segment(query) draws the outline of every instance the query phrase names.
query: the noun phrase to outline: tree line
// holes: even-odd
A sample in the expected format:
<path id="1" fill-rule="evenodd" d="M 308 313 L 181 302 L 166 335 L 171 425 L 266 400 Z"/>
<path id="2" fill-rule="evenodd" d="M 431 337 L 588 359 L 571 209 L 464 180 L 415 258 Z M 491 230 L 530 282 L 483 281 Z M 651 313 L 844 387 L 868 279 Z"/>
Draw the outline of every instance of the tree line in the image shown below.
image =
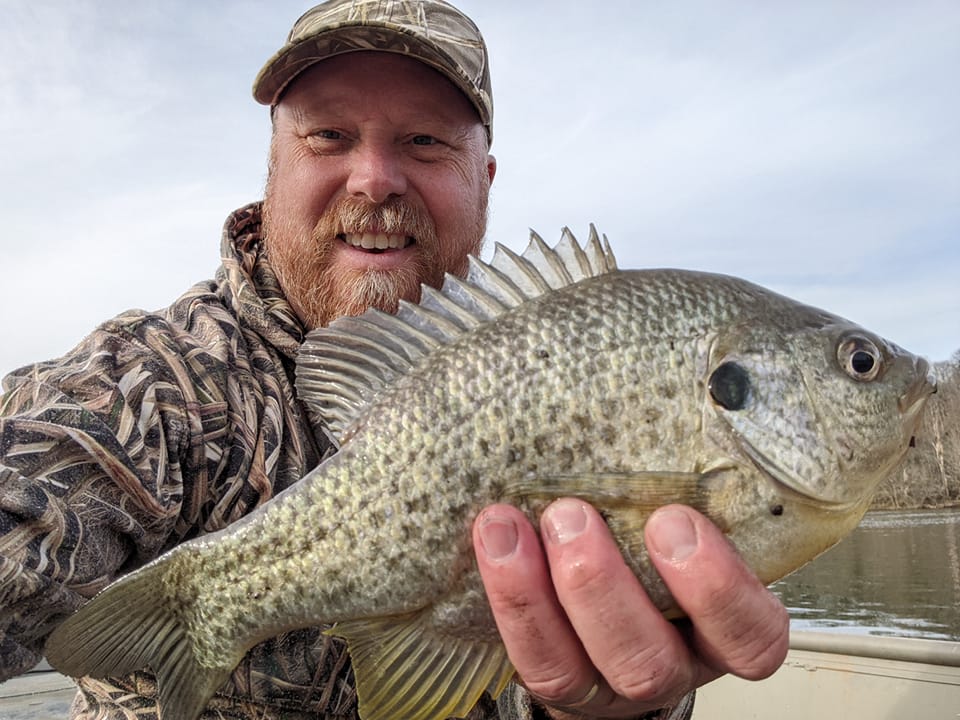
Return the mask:
<path id="1" fill-rule="evenodd" d="M 911 449 L 902 468 L 881 485 L 874 498 L 872 509 L 917 508 L 960 506 L 960 349 L 949 360 L 933 364 L 937 380 L 937 393 L 930 398 L 919 430 L 916 436 L 916 447 Z"/>

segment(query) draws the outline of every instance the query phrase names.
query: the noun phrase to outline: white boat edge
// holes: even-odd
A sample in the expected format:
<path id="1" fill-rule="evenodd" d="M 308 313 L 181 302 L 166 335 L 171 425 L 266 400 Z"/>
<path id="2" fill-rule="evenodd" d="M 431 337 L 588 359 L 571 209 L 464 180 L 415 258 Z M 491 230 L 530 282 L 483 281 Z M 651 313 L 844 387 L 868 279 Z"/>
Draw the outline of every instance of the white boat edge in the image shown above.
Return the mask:
<path id="1" fill-rule="evenodd" d="M 849 720 L 871 719 L 956 720 L 960 717 L 960 642 L 894 637 L 885 637 L 802 631 L 793 631 L 788 656 L 781 668 L 767 680 L 752 682 L 727 675 L 699 690 L 693 720 L 749 720 L 753 719 L 800 720 L 849 716 Z M 0 685 L 0 717 L 16 720 L 63 720 L 76 689 L 72 681 L 43 664 L 32 672 Z"/>
<path id="2" fill-rule="evenodd" d="M 804 720 L 847 716 L 851 720 L 869 719 L 956 720 L 960 715 L 960 642 L 803 631 L 792 631 L 789 654 L 781 668 L 769 679 L 753 682 L 727 675 L 699 690 L 693 720 L 745 720 L 765 718 L 780 720 Z"/>

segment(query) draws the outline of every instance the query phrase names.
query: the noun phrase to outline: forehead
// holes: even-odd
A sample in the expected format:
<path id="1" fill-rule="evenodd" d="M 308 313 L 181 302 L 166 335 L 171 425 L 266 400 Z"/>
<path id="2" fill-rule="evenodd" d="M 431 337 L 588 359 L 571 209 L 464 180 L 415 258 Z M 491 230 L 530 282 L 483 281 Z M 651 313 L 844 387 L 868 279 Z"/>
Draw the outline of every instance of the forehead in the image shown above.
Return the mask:
<path id="1" fill-rule="evenodd" d="M 404 108 L 452 122 L 480 124 L 480 118 L 472 104 L 454 84 L 439 72 L 420 61 L 401 55 L 384 52 L 360 51 L 337 56 L 319 62 L 299 76 L 288 88 L 279 105 L 295 106 L 299 112 L 309 113 L 398 111 Z"/>

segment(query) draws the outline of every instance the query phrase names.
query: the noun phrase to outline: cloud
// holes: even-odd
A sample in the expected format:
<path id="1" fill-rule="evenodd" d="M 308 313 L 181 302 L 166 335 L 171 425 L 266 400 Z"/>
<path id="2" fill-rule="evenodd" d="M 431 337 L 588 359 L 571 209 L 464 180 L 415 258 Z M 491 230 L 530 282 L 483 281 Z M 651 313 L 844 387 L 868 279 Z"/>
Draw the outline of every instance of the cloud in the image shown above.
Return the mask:
<path id="1" fill-rule="evenodd" d="M 960 10 L 935 3 L 864 6 L 854 3 L 812 3 L 756 7 L 744 12 L 742 5 L 695 3 L 626 7 L 615 3 L 596 6 L 608 17 L 578 24 L 560 14 L 565 33 L 549 23 L 525 46 L 514 36 L 510 68 L 522 63 L 519 54 L 539 59 L 523 68 L 529 85 L 501 92 L 495 149 L 501 157 L 494 207 L 495 228 L 510 224 L 515 235 L 531 224 L 547 237 L 564 223 L 583 233 L 591 220 L 611 237 L 623 265 L 695 267 L 737 274 L 798 293 L 804 298 L 854 317 L 878 318 L 878 297 L 902 299 L 878 319 L 907 345 L 939 357 L 960 345 L 960 293 L 952 276 L 960 269 L 960 143 L 953 127 L 960 121 L 960 92 L 944 70 L 960 63 Z M 859 287 L 864 291 L 827 293 L 824 289 Z"/>
<path id="2" fill-rule="evenodd" d="M 494 151 L 499 161 L 488 237 L 522 249 L 531 226 L 552 242 L 564 224 L 584 236 L 591 221 L 610 237 L 623 266 L 683 266 L 738 274 L 854 319 L 917 351 L 942 359 L 960 346 L 960 136 L 960 88 L 949 70 L 960 65 L 960 8 L 953 2 L 819 2 L 784 4 L 714 2 L 646 3 L 611 1 L 585 6 L 580 2 L 524 3 L 461 2 L 483 30 L 491 48 L 496 108 Z M 158 307 L 214 271 L 221 223 L 229 211 L 261 195 L 269 133 L 268 113 L 249 98 L 252 79 L 309 2 L 126 3 L 107 1 L 12 0 L 0 37 L 0 145 L 4 230 L 0 245 L 9 272 L 0 287 L 6 343 L 0 351 L 0 371 L 65 350 L 100 321 L 130 306 Z"/>

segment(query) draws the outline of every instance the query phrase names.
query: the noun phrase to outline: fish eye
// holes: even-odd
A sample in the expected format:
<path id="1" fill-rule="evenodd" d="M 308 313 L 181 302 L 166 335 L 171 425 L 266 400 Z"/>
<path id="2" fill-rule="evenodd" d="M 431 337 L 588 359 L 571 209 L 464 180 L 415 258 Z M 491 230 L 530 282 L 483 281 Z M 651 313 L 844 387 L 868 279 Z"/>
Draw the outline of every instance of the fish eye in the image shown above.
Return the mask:
<path id="1" fill-rule="evenodd" d="M 861 336 L 850 336 L 840 342 L 837 349 L 838 362 L 845 373 L 855 380 L 862 382 L 869 382 L 874 380 L 880 375 L 883 365 L 883 356 L 879 348 L 868 338 Z"/>
<path id="2" fill-rule="evenodd" d="M 750 378 L 746 369 L 734 362 L 726 362 L 717 367 L 710 377 L 708 388 L 710 395 L 717 404 L 728 410 L 734 411 L 743 409 L 746 405 L 750 391 Z"/>

